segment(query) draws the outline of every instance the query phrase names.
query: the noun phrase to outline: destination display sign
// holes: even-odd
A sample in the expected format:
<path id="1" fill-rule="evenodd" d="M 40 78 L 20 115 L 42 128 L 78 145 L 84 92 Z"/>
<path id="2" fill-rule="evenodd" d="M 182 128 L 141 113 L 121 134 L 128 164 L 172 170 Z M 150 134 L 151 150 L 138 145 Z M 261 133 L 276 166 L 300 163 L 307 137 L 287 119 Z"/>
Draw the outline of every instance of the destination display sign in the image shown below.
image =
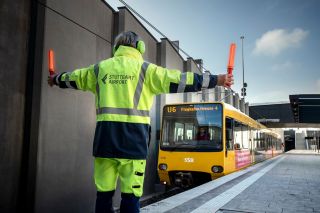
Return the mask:
<path id="1" fill-rule="evenodd" d="M 188 104 L 184 105 L 175 105 L 165 106 L 163 111 L 164 115 L 175 115 L 179 114 L 179 115 L 183 114 L 187 114 L 200 112 L 211 111 L 221 111 L 221 107 L 222 108 L 221 104 Z"/>

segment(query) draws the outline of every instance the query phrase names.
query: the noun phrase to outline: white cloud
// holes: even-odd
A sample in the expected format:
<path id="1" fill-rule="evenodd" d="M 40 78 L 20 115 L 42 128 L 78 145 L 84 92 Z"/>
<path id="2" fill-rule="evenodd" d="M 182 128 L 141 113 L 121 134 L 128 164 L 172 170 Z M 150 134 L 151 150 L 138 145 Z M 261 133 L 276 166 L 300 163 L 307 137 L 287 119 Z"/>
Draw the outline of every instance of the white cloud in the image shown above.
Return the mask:
<path id="1" fill-rule="evenodd" d="M 298 66 L 297 64 L 290 61 L 286 61 L 286 62 L 280 64 L 276 64 L 272 65 L 271 69 L 274 71 L 289 71 L 293 69 Z"/>
<path id="2" fill-rule="evenodd" d="M 297 28 L 290 32 L 288 30 L 284 29 L 275 29 L 267 32 L 262 35 L 261 38 L 257 39 L 253 53 L 257 55 L 262 55 L 275 56 L 279 54 L 283 51 L 289 48 L 294 47 L 298 47 L 300 46 L 302 41 L 306 38 L 309 33 L 309 32 L 299 28 Z"/>

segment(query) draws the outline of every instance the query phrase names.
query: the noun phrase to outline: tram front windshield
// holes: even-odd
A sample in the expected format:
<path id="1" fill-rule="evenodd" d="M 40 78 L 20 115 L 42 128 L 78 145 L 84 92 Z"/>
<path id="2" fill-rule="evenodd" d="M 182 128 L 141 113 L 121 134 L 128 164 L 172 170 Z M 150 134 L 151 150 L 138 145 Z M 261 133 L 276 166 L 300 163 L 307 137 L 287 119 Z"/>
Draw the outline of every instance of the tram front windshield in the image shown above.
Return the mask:
<path id="1" fill-rule="evenodd" d="M 163 114 L 162 139 L 160 145 L 161 150 L 175 151 L 222 151 L 222 104 L 212 104 L 208 103 L 204 104 L 172 105 L 164 107 Z"/>

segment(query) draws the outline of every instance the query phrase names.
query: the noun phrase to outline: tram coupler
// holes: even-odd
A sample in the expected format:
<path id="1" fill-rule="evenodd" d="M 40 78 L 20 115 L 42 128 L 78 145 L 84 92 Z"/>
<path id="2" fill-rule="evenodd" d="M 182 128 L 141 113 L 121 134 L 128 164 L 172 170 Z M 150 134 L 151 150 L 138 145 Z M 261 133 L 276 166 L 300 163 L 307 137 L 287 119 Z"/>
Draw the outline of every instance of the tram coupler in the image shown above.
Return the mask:
<path id="1" fill-rule="evenodd" d="M 193 183 L 193 178 L 191 173 L 189 172 L 179 172 L 175 174 L 175 185 L 180 187 L 182 188 L 186 188 L 190 187 Z"/>

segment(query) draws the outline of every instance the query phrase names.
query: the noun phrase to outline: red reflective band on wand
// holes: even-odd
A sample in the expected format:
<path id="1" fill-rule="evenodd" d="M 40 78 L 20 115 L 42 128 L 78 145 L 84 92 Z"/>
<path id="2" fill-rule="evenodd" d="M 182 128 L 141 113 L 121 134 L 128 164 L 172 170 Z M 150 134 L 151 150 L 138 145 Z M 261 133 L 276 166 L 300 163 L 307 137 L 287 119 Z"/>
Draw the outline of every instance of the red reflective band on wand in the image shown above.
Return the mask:
<path id="1" fill-rule="evenodd" d="M 232 73 L 234 66 L 234 61 L 236 48 L 236 44 L 234 43 L 233 42 L 230 46 L 229 60 L 228 64 L 227 69 L 228 74 L 232 74 Z"/>
<path id="2" fill-rule="evenodd" d="M 54 61 L 54 54 L 53 50 L 49 50 L 48 57 L 48 62 L 49 68 L 48 66 L 49 70 L 50 76 L 55 74 Z"/>

